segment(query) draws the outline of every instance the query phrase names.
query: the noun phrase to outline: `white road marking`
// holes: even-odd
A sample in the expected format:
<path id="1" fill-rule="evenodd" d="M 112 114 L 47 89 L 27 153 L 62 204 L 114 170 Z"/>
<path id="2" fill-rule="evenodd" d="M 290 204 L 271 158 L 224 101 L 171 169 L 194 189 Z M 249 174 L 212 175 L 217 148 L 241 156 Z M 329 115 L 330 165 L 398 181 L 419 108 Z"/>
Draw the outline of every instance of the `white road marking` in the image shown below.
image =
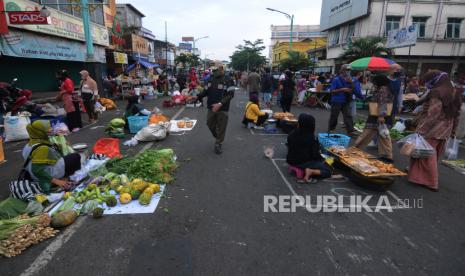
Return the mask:
<path id="1" fill-rule="evenodd" d="M 289 189 L 294 196 L 297 196 L 297 194 L 290 183 L 284 175 L 279 167 L 276 162 L 275 159 L 271 159 L 272 162 L 275 167 L 283 180 L 286 184 Z"/>
<path id="2" fill-rule="evenodd" d="M 418 246 L 412 242 L 412 240 L 406 236 L 404 236 L 404 239 L 412 248 L 417 249 L 418 249 Z"/>
<path id="3" fill-rule="evenodd" d="M 179 110 L 178 111 L 172 118 L 172 120 L 176 120 L 177 117 L 184 111 L 186 107 L 184 106 Z"/>
<path id="4" fill-rule="evenodd" d="M 53 242 L 45 249 L 21 275 L 22 276 L 36 275 L 45 267 L 46 267 L 53 258 L 56 253 L 76 232 L 83 224 L 87 217 L 88 216 L 79 217 L 77 221 L 72 225 L 67 228 L 61 235 L 57 236 Z"/>
<path id="5" fill-rule="evenodd" d="M 89 128 L 92 130 L 98 129 L 99 128 L 103 128 L 106 126 L 98 125 L 100 126 L 96 126 Z"/>

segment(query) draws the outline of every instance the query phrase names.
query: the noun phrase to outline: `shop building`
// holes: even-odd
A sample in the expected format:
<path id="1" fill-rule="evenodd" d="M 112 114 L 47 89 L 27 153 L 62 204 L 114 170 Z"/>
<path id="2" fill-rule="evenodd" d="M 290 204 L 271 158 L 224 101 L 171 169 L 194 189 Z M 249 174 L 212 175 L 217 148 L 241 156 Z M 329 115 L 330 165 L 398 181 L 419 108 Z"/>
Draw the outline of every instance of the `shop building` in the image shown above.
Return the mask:
<path id="1" fill-rule="evenodd" d="M 17 24 L 9 15 L 9 11 L 36 11 L 41 9 L 39 1 L 19 0 L 7 0 L 3 2 L 6 12 L 6 22 L 0 23 L 8 25 L 8 32 L 0 35 L 0 81 L 9 81 L 16 76 L 19 80 L 18 86 L 31 89 L 35 92 L 46 91 L 57 91 L 59 84 L 56 78 L 56 72 L 66 68 L 71 74 L 77 86 L 80 78 L 78 72 L 84 69 L 88 70 L 98 83 L 102 82 L 100 77 L 105 74 L 106 66 L 105 47 L 109 46 L 109 36 L 105 23 L 103 10 L 105 5 L 97 5 L 90 9 L 91 29 L 94 48 L 95 61 L 87 62 L 86 48 L 82 21 L 80 9 L 74 9 L 66 5 L 55 5 L 63 2 L 56 0 L 49 0 L 46 5 L 51 14 L 47 22 L 39 24 Z"/>
<path id="2" fill-rule="evenodd" d="M 321 47 L 326 46 L 326 38 L 322 37 L 310 39 L 309 38 L 298 41 L 293 42 L 292 46 L 292 50 L 303 54 L 308 57 L 308 51 L 312 49 L 320 48 Z M 273 67 L 277 66 L 284 60 L 288 58 L 289 42 L 277 42 L 272 49 L 272 63 Z"/>
<path id="3" fill-rule="evenodd" d="M 327 58 L 324 62 L 334 70 L 343 62 L 337 59 L 344 51 L 349 43 L 354 39 L 368 37 L 387 37 L 388 31 L 416 24 L 418 29 L 416 45 L 411 47 L 411 57 L 409 72 L 422 74 L 429 69 L 439 69 L 451 73 L 465 74 L 465 27 L 463 22 L 465 11 L 465 1 L 457 0 L 444 1 L 384 0 L 324 0 L 322 6 L 320 23 L 322 30 L 328 32 Z M 394 60 L 405 67 L 407 66 L 409 48 L 394 48 Z"/>

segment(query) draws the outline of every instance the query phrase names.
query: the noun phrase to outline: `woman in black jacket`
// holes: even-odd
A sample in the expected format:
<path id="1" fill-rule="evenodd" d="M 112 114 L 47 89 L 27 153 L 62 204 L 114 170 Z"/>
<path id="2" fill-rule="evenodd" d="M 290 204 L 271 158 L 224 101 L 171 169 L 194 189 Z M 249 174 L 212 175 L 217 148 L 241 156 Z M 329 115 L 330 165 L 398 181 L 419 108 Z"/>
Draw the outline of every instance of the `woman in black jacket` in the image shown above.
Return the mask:
<path id="1" fill-rule="evenodd" d="M 295 81 L 294 81 L 292 72 L 286 69 L 285 74 L 285 78 L 282 82 L 281 99 L 280 101 L 283 112 L 290 112 L 291 110 L 291 106 L 293 101 L 295 86 Z"/>
<path id="2" fill-rule="evenodd" d="M 326 178 L 331 177 L 332 172 L 330 167 L 325 163 L 320 153 L 319 143 L 315 135 L 315 119 L 312 115 L 306 114 L 300 114 L 298 121 L 298 128 L 289 134 L 287 140 L 288 151 L 287 158 L 287 162 L 288 164 L 299 168 L 305 171 L 305 175 L 303 181 L 307 182 L 311 182 L 311 178 Z"/>

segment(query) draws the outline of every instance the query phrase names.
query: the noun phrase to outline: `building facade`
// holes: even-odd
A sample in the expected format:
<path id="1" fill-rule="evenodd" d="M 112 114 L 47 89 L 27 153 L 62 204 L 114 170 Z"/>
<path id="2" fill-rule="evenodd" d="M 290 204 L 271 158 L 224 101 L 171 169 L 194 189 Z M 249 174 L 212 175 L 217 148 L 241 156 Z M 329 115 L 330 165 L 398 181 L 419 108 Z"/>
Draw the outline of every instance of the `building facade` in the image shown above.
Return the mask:
<path id="1" fill-rule="evenodd" d="M 341 63 L 338 59 L 352 39 L 368 37 L 386 37 L 389 31 L 417 23 L 418 36 L 416 45 L 411 47 L 410 64 L 408 69 L 410 73 L 421 74 L 430 69 L 439 69 L 451 73 L 465 73 L 465 27 L 463 21 L 465 10 L 465 1 L 461 0 L 435 1 L 431 0 L 325 0 L 322 5 L 321 22 L 322 30 L 328 32 L 327 60 L 323 61 L 325 65 L 330 66 L 335 70 Z M 407 68 L 409 48 L 394 48 L 394 60 L 403 66 Z"/>
<path id="2" fill-rule="evenodd" d="M 90 10 L 91 30 L 95 61 L 91 62 L 87 59 L 83 25 L 80 9 L 72 8 L 68 5 L 56 5 L 64 2 L 57 0 L 48 0 L 46 5 L 50 13 L 49 21 L 44 24 L 37 24 L 19 25 L 10 19 L 9 12 L 16 11 L 34 11 L 42 8 L 38 1 L 20 0 L 9 0 L 3 1 L 7 16 L 6 24 L 8 28 L 6 32 L 0 35 L 0 81 L 9 81 L 16 76 L 19 80 L 19 86 L 31 89 L 36 92 L 41 91 L 57 91 L 59 84 L 56 78 L 56 71 L 67 69 L 78 86 L 80 78 L 78 72 L 83 69 L 87 69 L 96 80 L 100 80 L 106 69 L 106 62 L 105 49 L 109 44 L 108 30 L 105 26 L 104 9 L 108 5 L 97 5 Z M 6 22 L 0 22 L 3 26 Z"/>
<path id="3" fill-rule="evenodd" d="M 308 39 L 326 37 L 326 34 L 321 32 L 319 25 L 293 25 L 293 42 L 303 41 L 301 40 Z M 290 25 L 271 25 L 271 38 L 269 48 L 269 57 L 272 62 L 274 62 L 273 57 L 273 48 L 277 43 L 284 42 L 290 42 Z"/>
<path id="4" fill-rule="evenodd" d="M 320 38 L 306 39 L 299 41 L 293 42 L 292 46 L 292 50 L 299 52 L 303 54 L 309 58 L 308 52 L 309 50 L 319 48 L 326 46 L 326 38 L 322 37 L 318 37 Z M 279 65 L 279 63 L 288 58 L 289 42 L 277 42 L 272 49 L 272 66 L 274 67 Z"/>

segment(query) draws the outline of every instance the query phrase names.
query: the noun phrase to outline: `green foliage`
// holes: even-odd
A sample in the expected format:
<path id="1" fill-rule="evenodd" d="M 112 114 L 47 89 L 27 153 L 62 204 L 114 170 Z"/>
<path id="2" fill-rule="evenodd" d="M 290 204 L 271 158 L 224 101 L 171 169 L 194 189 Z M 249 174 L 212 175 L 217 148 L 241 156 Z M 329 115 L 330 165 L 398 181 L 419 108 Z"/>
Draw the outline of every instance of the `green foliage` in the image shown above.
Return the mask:
<path id="1" fill-rule="evenodd" d="M 240 45 L 236 47 L 238 49 L 230 56 L 231 60 L 231 67 L 235 70 L 239 70 L 244 71 L 248 68 L 257 68 L 262 66 L 266 61 L 265 56 L 261 55 L 261 51 L 265 50 L 262 39 L 257 39 L 254 43 L 248 40 L 244 40 L 244 45 Z"/>
<path id="2" fill-rule="evenodd" d="M 380 37 L 369 37 L 365 38 L 357 38 L 354 42 L 350 43 L 345 51 L 341 54 L 339 58 L 351 62 L 359 58 L 375 56 L 378 57 L 384 57 L 388 58 L 392 55 L 392 51 L 384 46 L 384 38 Z"/>
<path id="3" fill-rule="evenodd" d="M 295 51 L 288 51 L 288 58 L 285 59 L 280 62 L 280 67 L 284 69 L 288 69 L 292 71 L 297 71 L 299 70 L 308 69 L 308 67 L 312 65 L 312 63 L 306 55 L 302 53 Z"/>
<path id="4" fill-rule="evenodd" d="M 199 65 L 200 63 L 200 59 L 198 55 L 195 55 L 187 53 L 188 54 L 184 53 L 181 54 L 175 58 L 175 63 L 177 66 L 181 64 L 184 68 L 191 67 L 195 67 Z"/>

